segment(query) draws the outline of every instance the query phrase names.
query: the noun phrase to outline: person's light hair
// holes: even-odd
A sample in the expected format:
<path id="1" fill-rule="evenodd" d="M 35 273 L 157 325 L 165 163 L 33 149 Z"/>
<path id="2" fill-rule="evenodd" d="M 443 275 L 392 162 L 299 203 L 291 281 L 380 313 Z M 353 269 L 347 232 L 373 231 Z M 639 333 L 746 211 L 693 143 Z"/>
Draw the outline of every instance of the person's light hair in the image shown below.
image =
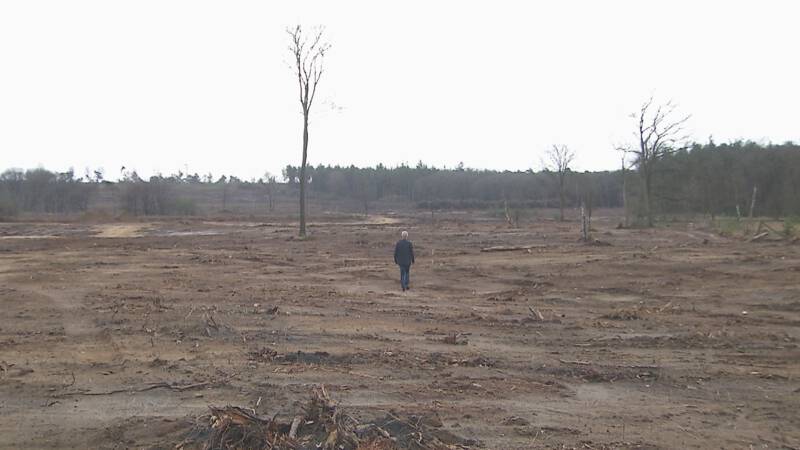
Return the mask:
<path id="1" fill-rule="evenodd" d="M 404 230 L 404 231 L 401 232 L 401 236 L 404 240 L 405 239 L 408 237 L 408 232 Z"/>

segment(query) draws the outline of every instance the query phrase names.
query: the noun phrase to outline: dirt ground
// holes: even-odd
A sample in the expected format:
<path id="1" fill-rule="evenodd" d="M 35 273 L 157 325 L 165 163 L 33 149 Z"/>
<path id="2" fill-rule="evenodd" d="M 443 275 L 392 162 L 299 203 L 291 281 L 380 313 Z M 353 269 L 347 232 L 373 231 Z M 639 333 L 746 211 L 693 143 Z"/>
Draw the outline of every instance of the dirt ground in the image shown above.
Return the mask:
<path id="1" fill-rule="evenodd" d="M 393 412 L 431 416 L 472 446 L 493 449 L 552 448 L 746 448 L 800 448 L 800 245 L 720 237 L 686 223 L 650 230 L 619 230 L 615 220 L 595 220 L 595 236 L 610 246 L 580 244 L 577 224 L 539 220 L 514 229 L 498 221 L 450 217 L 431 224 L 426 216 L 336 220 L 312 224 L 310 240 L 299 241 L 291 223 L 168 221 L 125 223 L 0 223 L 0 448 L 173 448 L 210 405 L 235 405 L 254 409 L 260 416 L 290 415 L 320 383 L 355 417 L 367 420 Z M 401 229 L 408 229 L 417 253 L 409 292 L 401 293 L 391 251 Z M 528 251 L 480 252 L 483 246 L 528 245 Z"/>

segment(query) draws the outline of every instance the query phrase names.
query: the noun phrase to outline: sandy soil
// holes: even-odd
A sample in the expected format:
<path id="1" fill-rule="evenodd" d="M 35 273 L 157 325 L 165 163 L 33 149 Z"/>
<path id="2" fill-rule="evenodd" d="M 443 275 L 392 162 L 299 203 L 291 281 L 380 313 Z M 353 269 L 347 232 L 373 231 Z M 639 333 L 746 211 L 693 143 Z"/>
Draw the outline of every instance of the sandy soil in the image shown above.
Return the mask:
<path id="1" fill-rule="evenodd" d="M 444 428 L 484 448 L 800 448 L 800 246 L 774 242 L 750 243 L 676 225 L 655 230 L 618 230 L 599 219 L 595 235 L 610 246 L 577 243 L 577 225 L 541 221 L 512 230 L 500 222 L 441 220 L 436 226 L 411 218 L 374 218 L 364 222 L 330 222 L 311 227 L 312 239 L 299 242 L 290 223 L 155 222 L 130 224 L 0 224 L 0 249 L 0 448 L 173 448 L 210 404 L 252 407 L 261 415 L 290 415 L 307 399 L 312 386 L 323 383 L 344 408 L 363 421 L 392 412 L 438 415 Z M 399 229 L 408 228 L 417 251 L 410 292 L 401 293 L 390 255 Z M 532 245 L 530 250 L 482 254 L 482 246 Z"/>

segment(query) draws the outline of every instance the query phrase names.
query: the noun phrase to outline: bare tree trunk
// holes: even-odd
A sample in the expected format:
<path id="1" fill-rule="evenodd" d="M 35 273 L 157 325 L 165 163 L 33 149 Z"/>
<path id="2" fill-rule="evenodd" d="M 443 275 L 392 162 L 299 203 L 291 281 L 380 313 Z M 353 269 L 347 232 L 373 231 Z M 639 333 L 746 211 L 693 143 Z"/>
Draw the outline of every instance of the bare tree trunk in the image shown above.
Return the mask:
<path id="1" fill-rule="evenodd" d="M 627 191 L 626 173 L 625 164 L 623 158 L 622 169 L 622 201 L 624 213 L 624 225 L 626 228 L 629 227 L 629 214 L 627 202 L 627 194 L 626 189 Z"/>
<path id="2" fill-rule="evenodd" d="M 558 177 L 559 189 L 559 221 L 564 222 L 565 188 L 565 178 L 570 164 L 574 157 L 574 153 L 568 149 L 567 145 L 553 145 L 553 148 L 547 153 L 550 161 L 550 166 L 556 173 Z M 578 197 L 577 187 L 576 183 L 576 197 Z"/>
<path id="3" fill-rule="evenodd" d="M 582 200 L 580 209 L 581 215 L 581 221 L 582 239 L 585 243 L 589 241 L 589 229 L 588 218 L 586 212 L 585 204 Z"/>
<path id="4" fill-rule="evenodd" d="M 294 59 L 299 91 L 299 100 L 302 107 L 303 119 L 303 136 L 302 159 L 300 171 L 300 228 L 299 233 L 300 237 L 306 237 L 306 195 L 307 175 L 308 127 L 310 110 L 316 93 L 316 89 L 323 72 L 323 59 L 330 45 L 321 41 L 323 32 L 321 28 L 309 40 L 304 36 L 300 24 L 293 29 L 287 29 L 287 33 L 291 36 L 292 42 L 289 48 Z"/>
<path id="5" fill-rule="evenodd" d="M 755 185 L 754 184 L 753 191 L 751 201 L 749 214 L 749 218 L 752 219 L 754 215 L 754 211 L 756 203 L 757 190 L 757 186 Z"/>
<path id="6" fill-rule="evenodd" d="M 594 203 L 593 195 L 592 186 L 590 185 L 584 198 L 585 198 L 587 210 L 587 215 L 590 221 L 593 214 L 593 201 Z"/>
<path id="7" fill-rule="evenodd" d="M 646 218 L 647 218 L 647 226 L 652 228 L 654 223 L 651 205 L 651 183 L 649 171 L 645 168 L 643 171 L 644 182 L 643 191 L 643 200 Z"/>
<path id="8" fill-rule="evenodd" d="M 559 221 L 564 222 L 564 205 L 565 201 L 564 182 L 564 174 L 560 174 L 559 179 L 559 209 L 560 207 L 559 216 Z"/>
<path id="9" fill-rule="evenodd" d="M 636 163 L 642 179 L 643 187 L 642 195 L 647 224 L 651 228 L 654 224 L 652 199 L 652 175 L 654 171 L 659 169 L 658 161 L 665 157 L 674 153 L 681 146 L 680 141 L 684 141 L 688 138 L 682 135 L 683 125 L 691 116 L 687 116 L 675 121 L 669 120 L 668 116 L 675 110 L 675 106 L 669 102 L 664 105 L 659 105 L 650 115 L 648 112 L 653 104 L 653 97 L 643 104 L 640 111 L 632 116 L 638 123 L 638 135 L 639 141 L 638 150 L 626 149 L 627 152 L 636 154 Z"/>
<path id="10" fill-rule="evenodd" d="M 301 168 L 300 173 L 300 224 L 299 237 L 306 237 L 306 197 L 305 195 L 307 178 L 306 177 L 307 154 L 308 144 L 308 111 L 304 111 L 303 147 Z"/>

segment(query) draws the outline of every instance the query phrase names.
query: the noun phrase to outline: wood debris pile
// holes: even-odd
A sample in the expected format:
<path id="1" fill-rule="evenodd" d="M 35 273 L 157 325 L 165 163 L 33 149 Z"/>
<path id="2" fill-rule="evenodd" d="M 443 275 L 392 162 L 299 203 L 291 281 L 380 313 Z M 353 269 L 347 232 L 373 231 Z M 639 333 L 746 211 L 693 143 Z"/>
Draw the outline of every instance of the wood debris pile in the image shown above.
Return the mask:
<path id="1" fill-rule="evenodd" d="M 231 450 L 259 449 L 282 450 L 390 450 L 410 449 L 433 450 L 466 449 L 469 443 L 446 431 L 439 429 L 442 425 L 440 421 L 420 418 L 403 419 L 393 414 L 375 423 L 360 424 L 351 416 L 342 411 L 331 399 L 324 386 L 313 389 L 311 398 L 300 414 L 290 421 L 279 421 L 277 415 L 271 418 L 257 416 L 254 411 L 232 406 L 218 407 L 210 406 L 210 415 L 203 416 L 202 422 L 190 432 L 188 437 L 176 445 L 174 449 Z"/>

